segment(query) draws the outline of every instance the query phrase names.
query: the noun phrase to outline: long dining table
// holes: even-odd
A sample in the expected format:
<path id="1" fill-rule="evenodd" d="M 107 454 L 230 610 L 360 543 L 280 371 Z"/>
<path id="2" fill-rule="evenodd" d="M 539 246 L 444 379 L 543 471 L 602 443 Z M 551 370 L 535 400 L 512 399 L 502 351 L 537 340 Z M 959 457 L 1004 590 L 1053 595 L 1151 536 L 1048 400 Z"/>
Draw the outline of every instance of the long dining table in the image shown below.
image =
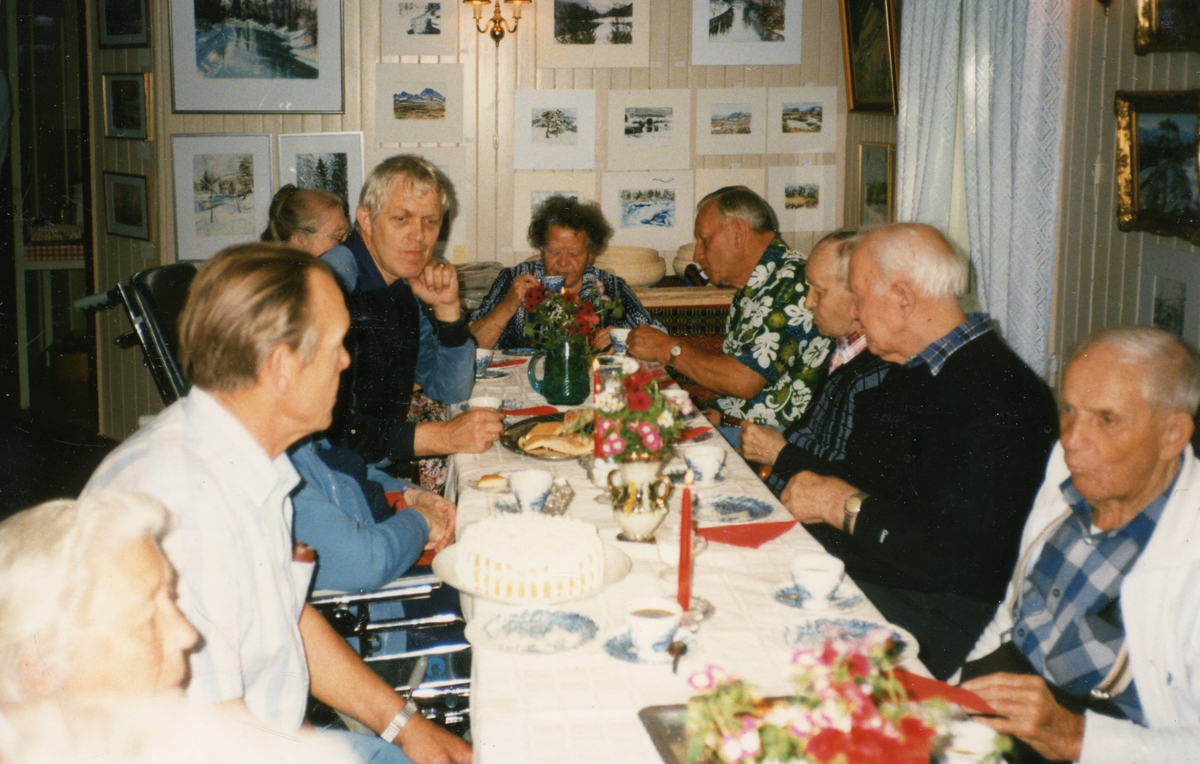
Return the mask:
<path id="1" fill-rule="evenodd" d="M 789 563 L 799 552 L 824 553 L 822 547 L 798 523 L 757 548 L 711 541 L 694 559 L 693 593 L 714 605 L 714 615 L 701 623 L 675 674 L 670 663 L 633 663 L 610 656 L 605 643 L 625 631 L 625 613 L 632 599 L 650 595 L 676 596 L 677 572 L 662 561 L 655 543 L 622 543 L 607 493 L 593 484 L 580 460 L 547 461 L 511 451 L 498 443 L 482 454 L 453 456 L 450 487 L 458 502 L 458 531 L 513 503 L 513 494 L 483 492 L 475 484 L 482 475 L 541 467 L 570 482 L 575 495 L 566 516 L 595 524 L 603 542 L 619 548 L 633 561 L 629 575 L 590 598 L 549 606 L 502 604 L 463 594 L 464 611 L 470 623 L 523 609 L 549 609 L 585 615 L 600 627 L 593 641 L 564 653 L 516 654 L 475 642 L 471 686 L 471 723 L 476 764 L 656 763 L 663 761 L 637 713 L 644 707 L 684 703 L 697 692 L 692 683 L 718 670 L 751 681 L 769 696 L 788 692 L 789 633 L 809 629 L 821 618 L 847 618 L 885 622 L 877 610 L 847 577 L 837 592 L 838 607 L 813 612 L 778 601 L 775 594 L 791 585 Z M 746 463 L 714 430 L 708 442 L 727 449 L 722 481 L 713 487 L 691 489 L 699 504 L 729 496 L 749 497 L 769 507 L 771 513 L 755 522 L 776 523 L 793 519 Z M 527 381 L 528 361 L 495 354 L 491 379 L 477 379 L 473 395 L 499 397 L 509 411 L 547 405 Z M 682 487 L 677 485 L 671 495 L 669 521 L 678 524 Z M 903 664 L 923 672 L 911 651 Z M 700 529 L 723 525 L 700 516 Z M 700 427 L 708 424 L 697 414 L 688 425 Z M 521 420 L 511 415 L 505 424 Z"/>

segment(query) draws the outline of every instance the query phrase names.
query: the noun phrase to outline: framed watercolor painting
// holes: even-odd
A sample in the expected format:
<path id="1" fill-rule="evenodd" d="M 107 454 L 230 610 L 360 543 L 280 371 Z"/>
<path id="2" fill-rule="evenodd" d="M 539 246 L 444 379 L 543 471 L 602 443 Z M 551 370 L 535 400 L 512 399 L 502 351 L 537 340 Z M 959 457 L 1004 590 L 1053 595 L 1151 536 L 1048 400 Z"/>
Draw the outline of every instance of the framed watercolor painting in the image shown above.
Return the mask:
<path id="1" fill-rule="evenodd" d="M 463 139 L 463 66 L 455 64 L 378 64 L 376 68 L 376 123 L 375 140 L 380 143 L 457 143 Z"/>
<path id="2" fill-rule="evenodd" d="M 99 0 L 97 17 L 99 30 L 99 48 L 132 48 L 149 46 L 149 33 L 148 0 Z"/>
<path id="3" fill-rule="evenodd" d="M 386 0 L 381 5 L 381 53 L 386 56 L 455 55 L 457 47 L 459 3 L 454 0 L 446 2 L 439 0 Z"/>
<path id="4" fill-rule="evenodd" d="M 692 65 L 746 65 L 799 64 L 801 52 L 801 20 L 803 3 L 799 0 L 692 0 L 691 61 Z"/>
<path id="5" fill-rule="evenodd" d="M 695 96 L 694 128 L 696 153 L 701 155 L 724 154 L 761 154 L 766 150 L 767 140 L 766 88 L 722 88 L 697 90 Z"/>
<path id="6" fill-rule="evenodd" d="M 177 255 L 179 259 L 203 260 L 227 246 L 257 239 L 266 226 L 273 192 L 271 186 L 271 136 L 267 134 L 198 134 L 172 136 L 173 174 Z"/>
<path id="7" fill-rule="evenodd" d="M 1200 10 L 1194 0 L 1137 0 L 1134 48 L 1136 55 L 1142 55 L 1153 52 L 1182 51 L 1200 51 Z"/>
<path id="8" fill-rule="evenodd" d="M 875 227 L 893 222 L 894 207 L 893 198 L 893 144 L 885 143 L 863 142 L 859 147 L 858 201 L 859 205 L 858 226 L 863 227 Z"/>
<path id="9" fill-rule="evenodd" d="M 692 171 L 660 171 L 656 172 L 612 172 L 603 174 L 601 203 L 606 217 L 615 230 L 610 244 L 648 247 L 663 251 L 674 252 L 677 248 L 693 239 L 694 177 Z"/>
<path id="10" fill-rule="evenodd" d="M 592 170 L 595 165 L 596 110 L 594 90 L 546 90 L 520 89 L 515 91 L 513 144 L 514 150 L 513 169 L 564 170 L 571 169 Z"/>
<path id="11" fill-rule="evenodd" d="M 846 71 L 848 110 L 852 112 L 873 112 L 895 114 L 898 88 L 898 22 L 894 0 L 840 0 L 844 60 Z"/>
<path id="12" fill-rule="evenodd" d="M 150 240 L 150 219 L 146 176 L 105 172 L 104 176 L 107 234 L 145 240 Z"/>
<path id="13" fill-rule="evenodd" d="M 348 214 L 352 217 L 357 207 L 364 176 L 363 153 L 363 134 L 358 132 L 283 134 L 278 137 L 280 187 L 289 183 L 305 189 L 320 189 L 334 194 L 347 203 Z"/>
<path id="14" fill-rule="evenodd" d="M 104 134 L 106 138 L 146 140 L 152 139 L 150 97 L 150 73 L 141 74 L 103 74 L 102 78 L 105 124 Z"/>
<path id="15" fill-rule="evenodd" d="M 767 131 L 767 153 L 836 152 L 839 127 L 837 108 L 837 89 L 832 87 L 802 87 L 798 88 L 771 88 L 767 90 L 767 102 L 765 122 Z"/>
<path id="16" fill-rule="evenodd" d="M 576 68 L 645 67 L 649 65 L 650 24 L 649 19 L 650 0 L 590 0 L 584 3 L 573 0 L 541 0 L 536 7 L 536 52 L 538 68 Z"/>
<path id="17" fill-rule="evenodd" d="M 171 60 L 174 111 L 181 112 L 220 112 L 271 113 L 304 112 L 340 113 L 344 109 L 341 0 L 290 0 L 286 3 L 228 3 L 211 0 L 170 0 Z"/>
<path id="18" fill-rule="evenodd" d="M 1139 325 L 1161 328 L 1179 337 L 1193 346 L 1200 342 L 1200 261 L 1190 252 L 1149 243 L 1143 247 L 1137 321 Z"/>
<path id="19" fill-rule="evenodd" d="M 1117 91 L 1115 101 L 1118 202 L 1117 223 L 1121 231 L 1139 230 L 1181 238 L 1200 245 L 1200 167 L 1197 156 L 1200 139 L 1200 90 L 1185 91 L 1135 92 Z"/>
<path id="20" fill-rule="evenodd" d="M 816 166 L 810 165 L 797 167 L 770 167 L 767 172 L 768 202 L 776 212 L 782 231 L 828 231 L 837 227 L 837 210 L 838 190 L 836 167 L 827 165 Z"/>
<path id="21" fill-rule="evenodd" d="M 690 165 L 692 119 L 691 112 L 691 91 L 686 89 L 664 90 L 608 90 L 608 134 L 606 167 L 610 170 L 687 169 Z"/>

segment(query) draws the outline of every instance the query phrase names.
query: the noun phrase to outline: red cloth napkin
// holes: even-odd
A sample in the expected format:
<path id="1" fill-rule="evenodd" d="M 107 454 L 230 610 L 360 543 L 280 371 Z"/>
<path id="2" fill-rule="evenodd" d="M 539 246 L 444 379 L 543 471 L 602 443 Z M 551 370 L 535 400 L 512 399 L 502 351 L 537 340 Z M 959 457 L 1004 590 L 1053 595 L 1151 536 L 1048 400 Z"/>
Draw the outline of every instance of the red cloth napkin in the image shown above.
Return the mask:
<path id="1" fill-rule="evenodd" d="M 698 529 L 697 533 L 712 542 L 757 549 L 766 543 L 782 535 L 796 525 L 797 521 L 787 521 L 715 526 Z"/>
<path id="2" fill-rule="evenodd" d="M 552 406 L 540 406 L 531 408 L 517 409 L 506 409 L 501 412 L 505 415 L 518 416 L 532 416 L 558 413 L 558 409 Z"/>
<path id="3" fill-rule="evenodd" d="M 529 358 L 522 358 L 518 359 L 514 359 L 490 364 L 488 368 L 498 368 L 522 364 L 527 362 Z"/>
<path id="4" fill-rule="evenodd" d="M 931 678 L 918 675 L 901 668 L 894 668 L 894 674 L 911 698 L 921 701 L 936 697 L 961 706 L 966 709 L 989 715 L 997 715 L 996 711 L 979 696 L 971 691 Z"/>
<path id="5" fill-rule="evenodd" d="M 704 426 L 689 428 L 682 430 L 677 442 L 685 442 L 696 438 L 712 430 L 712 427 Z"/>

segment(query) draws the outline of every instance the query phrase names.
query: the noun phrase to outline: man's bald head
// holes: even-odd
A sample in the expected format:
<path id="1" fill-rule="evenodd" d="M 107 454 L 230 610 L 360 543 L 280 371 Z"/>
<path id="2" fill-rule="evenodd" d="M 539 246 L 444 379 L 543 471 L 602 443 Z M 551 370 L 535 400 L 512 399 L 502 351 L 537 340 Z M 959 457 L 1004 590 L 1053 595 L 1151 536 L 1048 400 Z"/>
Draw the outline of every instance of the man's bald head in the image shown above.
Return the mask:
<path id="1" fill-rule="evenodd" d="M 965 292 L 968 284 L 968 265 L 942 233 L 932 226 L 918 223 L 894 223 L 874 230 L 865 237 L 856 249 L 874 260 L 879 278 L 875 289 L 882 289 L 899 280 L 908 280 L 929 299 L 957 301 Z"/>

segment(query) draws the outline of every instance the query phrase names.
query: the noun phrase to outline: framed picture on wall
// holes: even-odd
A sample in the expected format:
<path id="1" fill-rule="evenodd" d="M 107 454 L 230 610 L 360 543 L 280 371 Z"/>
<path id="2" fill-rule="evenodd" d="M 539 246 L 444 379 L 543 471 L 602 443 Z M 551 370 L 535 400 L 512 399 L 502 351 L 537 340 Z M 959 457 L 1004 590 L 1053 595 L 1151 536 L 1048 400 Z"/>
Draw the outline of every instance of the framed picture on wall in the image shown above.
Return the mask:
<path id="1" fill-rule="evenodd" d="M 149 46 L 149 24 L 147 0 L 99 0 L 98 8 L 99 48 L 129 48 Z"/>
<path id="2" fill-rule="evenodd" d="M 381 53 L 387 56 L 455 55 L 457 47 L 459 3 L 453 0 L 389 0 L 381 4 Z"/>
<path id="3" fill-rule="evenodd" d="M 604 174 L 602 184 L 602 207 L 615 232 L 610 243 L 620 245 L 649 247 L 660 251 L 673 252 L 693 239 L 694 174 L 690 171 L 658 171 L 654 172 L 616 172 Z"/>
<path id="4" fill-rule="evenodd" d="M 266 226 L 273 192 L 271 185 L 271 134 L 196 134 L 172 136 L 172 144 L 177 255 L 179 259 L 203 260 L 227 246 L 257 239 Z"/>
<path id="5" fill-rule="evenodd" d="M 1148 243 L 1142 255 L 1137 321 L 1139 325 L 1161 328 L 1194 345 L 1200 342 L 1200 262 L 1193 253 Z"/>
<path id="6" fill-rule="evenodd" d="M 669 89 L 665 90 L 608 90 L 607 149 L 607 168 L 611 170 L 688 169 L 691 161 L 691 91 L 686 89 Z"/>
<path id="7" fill-rule="evenodd" d="M 858 201 L 859 205 L 858 226 L 863 227 L 873 227 L 893 222 L 894 209 L 893 198 L 893 144 L 885 143 L 863 142 L 859 147 Z"/>
<path id="8" fill-rule="evenodd" d="M 291 184 L 304 189 L 319 189 L 335 194 L 347 203 L 348 213 L 352 218 L 357 207 L 364 176 L 363 153 L 363 134 L 359 132 L 337 132 L 331 133 L 283 134 L 278 137 L 280 186 Z"/>
<path id="9" fill-rule="evenodd" d="M 140 74 L 103 74 L 102 79 L 105 122 L 104 134 L 106 138 L 149 140 L 152 136 L 151 128 L 150 83 L 151 73 Z"/>
<path id="10" fill-rule="evenodd" d="M 1200 144 L 1200 90 L 1185 91 L 1135 92 L 1117 91 L 1115 106 L 1117 129 L 1117 224 L 1121 231 L 1137 230 L 1181 238 L 1200 245 L 1200 166 L 1197 159 L 1197 151 Z"/>
<path id="11" fill-rule="evenodd" d="M 594 90 L 537 89 L 519 89 L 515 91 L 513 119 L 513 169 L 565 170 L 570 169 L 593 170 L 595 165 L 596 112 Z"/>
<path id="12" fill-rule="evenodd" d="M 767 173 L 767 201 L 777 213 L 782 231 L 831 231 L 838 226 L 837 212 L 838 188 L 836 167 L 829 165 L 795 167 L 769 167 Z"/>
<path id="13" fill-rule="evenodd" d="M 286 3 L 232 3 L 192 0 L 170 0 L 171 67 L 174 111 L 183 112 L 281 113 L 298 112 L 340 113 L 344 110 L 341 0 L 290 0 Z"/>
<path id="14" fill-rule="evenodd" d="M 840 0 L 844 58 L 846 71 L 848 110 L 852 112 L 873 112 L 895 114 L 898 85 L 898 46 L 897 19 L 894 0 Z"/>
<path id="15" fill-rule="evenodd" d="M 146 176 L 105 172 L 104 176 L 107 234 L 145 240 L 150 240 L 150 219 Z"/>
<path id="16" fill-rule="evenodd" d="M 767 153 L 836 152 L 839 131 L 837 101 L 837 89 L 832 87 L 801 87 L 797 88 L 768 88 L 767 93 L 766 125 L 767 133 Z"/>
<path id="17" fill-rule="evenodd" d="M 766 88 L 721 88 L 697 90 L 695 98 L 695 152 L 700 155 L 727 154 L 762 154 L 767 148 Z"/>
<path id="18" fill-rule="evenodd" d="M 536 32 L 537 66 L 543 68 L 647 67 L 649 63 L 650 31 L 649 13 L 650 0 L 590 0 L 584 3 L 573 0 L 543 0 L 536 4 Z"/>
<path id="19" fill-rule="evenodd" d="M 692 0 L 691 61 L 692 65 L 747 65 L 798 64 L 801 59 L 801 21 L 803 5 L 801 0 L 759 0 L 755 2 L 735 2 L 731 0 Z"/>
<path id="20" fill-rule="evenodd" d="M 1195 0 L 1137 0 L 1137 4 L 1134 49 L 1137 56 L 1153 52 L 1182 51 L 1200 51 L 1200 15 L 1197 11 Z"/>
<path id="21" fill-rule="evenodd" d="M 380 143 L 457 143 L 463 139 L 463 66 L 456 64 L 378 64 L 376 68 L 376 141 Z"/>

